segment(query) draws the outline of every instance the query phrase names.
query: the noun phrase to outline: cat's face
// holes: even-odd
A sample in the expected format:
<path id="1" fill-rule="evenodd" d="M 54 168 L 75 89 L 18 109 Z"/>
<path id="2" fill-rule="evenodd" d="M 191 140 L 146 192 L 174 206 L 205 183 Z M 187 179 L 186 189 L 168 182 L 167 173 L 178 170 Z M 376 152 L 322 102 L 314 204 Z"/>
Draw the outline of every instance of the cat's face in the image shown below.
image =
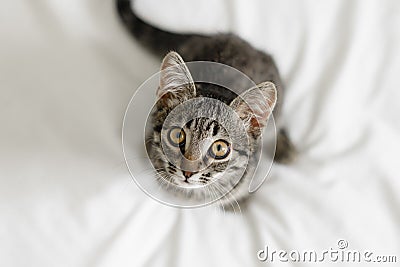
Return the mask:
<path id="1" fill-rule="evenodd" d="M 221 178 L 222 174 L 227 171 L 228 164 L 231 159 L 234 149 L 228 133 L 225 128 L 216 121 L 209 118 L 202 117 L 191 120 L 182 127 L 174 126 L 164 130 L 164 134 L 160 135 L 163 150 L 158 153 L 168 154 L 168 158 L 172 158 L 172 163 L 164 161 L 163 167 L 169 177 L 169 181 L 177 185 L 184 187 L 195 187 L 202 186 Z"/>
<path id="2" fill-rule="evenodd" d="M 272 83 L 265 83 L 246 91 L 231 102 L 228 109 L 223 109 L 224 104 L 211 101 L 205 97 L 196 97 L 196 87 L 186 66 L 178 54 L 172 52 L 165 57 L 161 68 L 160 85 L 157 92 L 158 100 L 153 111 L 153 132 L 151 138 L 151 146 L 149 154 L 156 171 L 168 182 L 176 186 L 187 188 L 198 188 L 216 182 L 223 187 L 231 186 L 237 175 L 246 168 L 248 160 L 252 155 L 256 143 L 276 101 L 276 90 Z M 213 116 L 196 116 L 192 118 L 185 118 L 185 114 L 192 110 L 199 110 L 204 108 L 204 114 L 217 114 Z M 188 103 L 185 110 L 173 113 L 175 108 L 184 103 Z"/>

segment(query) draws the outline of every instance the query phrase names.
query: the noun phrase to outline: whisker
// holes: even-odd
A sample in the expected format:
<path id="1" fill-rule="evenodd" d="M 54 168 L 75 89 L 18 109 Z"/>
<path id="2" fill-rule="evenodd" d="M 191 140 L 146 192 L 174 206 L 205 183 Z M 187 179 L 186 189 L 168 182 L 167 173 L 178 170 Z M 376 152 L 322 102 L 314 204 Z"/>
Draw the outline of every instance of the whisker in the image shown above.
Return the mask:
<path id="1" fill-rule="evenodd" d="M 217 208 L 219 205 L 222 209 L 224 217 L 225 215 L 226 217 L 226 213 L 225 208 L 222 204 L 221 200 L 219 198 L 216 202 L 217 204 Z M 213 186 L 210 186 L 210 189 L 213 193 L 214 191 L 213 196 L 217 199 L 219 197 L 217 193 L 216 194 L 216 189 L 215 191 Z"/>
<path id="2" fill-rule="evenodd" d="M 236 204 L 239 210 L 239 212 L 242 216 L 242 212 L 239 204 L 238 201 L 237 201 L 235 196 L 229 191 L 224 195 L 229 202 L 232 207 L 235 214 L 236 214 L 236 210 L 234 204 L 231 200 L 233 200 Z M 223 188 L 217 183 L 212 184 L 217 188 Z M 230 197 L 230 198 L 227 197 L 227 194 L 231 196 Z"/>

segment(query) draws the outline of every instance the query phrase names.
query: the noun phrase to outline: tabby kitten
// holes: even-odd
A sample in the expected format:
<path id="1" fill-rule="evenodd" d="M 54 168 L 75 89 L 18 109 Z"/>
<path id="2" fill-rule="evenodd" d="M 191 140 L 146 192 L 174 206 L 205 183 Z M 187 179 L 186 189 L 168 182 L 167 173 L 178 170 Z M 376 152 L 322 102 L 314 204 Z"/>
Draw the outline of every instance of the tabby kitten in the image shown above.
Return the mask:
<path id="1" fill-rule="evenodd" d="M 118 11 L 123 23 L 133 35 L 149 49 L 159 55 L 165 55 L 161 65 L 160 82 L 157 92 L 158 100 L 152 112 L 153 131 L 149 137 L 147 150 L 153 165 L 161 177 L 174 187 L 174 192 L 190 198 L 203 198 L 206 191 L 197 189 L 205 185 L 213 185 L 216 193 L 231 191 L 220 200 L 225 207 L 235 200 L 244 200 L 249 195 L 248 191 L 251 175 L 256 166 L 257 152 L 263 130 L 272 111 L 276 120 L 282 103 L 282 85 L 277 68 L 271 56 L 257 50 L 234 34 L 220 34 L 209 36 L 190 34 L 175 34 L 158 29 L 142 21 L 133 11 L 131 0 L 116 0 Z M 223 87 L 204 83 L 195 83 L 183 59 L 190 61 L 210 61 L 228 65 L 242 72 L 258 85 L 253 88 L 244 88 L 239 96 Z M 164 125 L 166 118 L 183 102 L 190 110 L 203 109 L 205 113 L 219 114 L 218 120 L 206 117 L 198 117 L 185 122 L 182 126 Z M 290 161 L 293 157 L 294 149 L 284 130 L 279 128 L 275 161 Z M 244 134 L 248 135 L 248 142 L 233 145 L 232 138 L 240 138 Z M 240 121 L 227 112 L 221 112 L 223 103 L 235 111 Z M 245 172 L 240 174 L 240 180 L 234 179 L 244 167 Z M 180 115 L 174 115 L 177 121 L 181 120 Z M 207 101 L 211 98 L 219 101 Z M 245 128 L 239 128 L 240 123 Z M 175 160 L 171 161 L 171 155 Z M 227 128 L 231 129 L 228 134 Z"/>

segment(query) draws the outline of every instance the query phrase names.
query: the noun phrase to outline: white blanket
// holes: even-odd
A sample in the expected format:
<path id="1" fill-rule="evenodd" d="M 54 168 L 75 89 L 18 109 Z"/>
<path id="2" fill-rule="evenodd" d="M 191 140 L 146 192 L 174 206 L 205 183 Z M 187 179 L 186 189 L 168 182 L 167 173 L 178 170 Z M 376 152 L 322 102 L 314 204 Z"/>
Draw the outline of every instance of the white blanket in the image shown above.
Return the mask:
<path id="1" fill-rule="evenodd" d="M 319 253 L 331 247 L 337 249 L 339 239 L 346 240 L 349 249 L 372 252 L 376 255 L 396 255 L 400 262 L 400 173 L 399 168 L 400 138 L 399 103 L 400 39 L 400 2 L 396 0 L 331 1 L 289 0 L 214 1 L 140 0 L 137 6 L 139 13 L 150 22 L 169 30 L 202 32 L 233 31 L 264 51 L 268 51 L 275 57 L 287 89 L 282 119 L 300 152 L 299 160 L 290 166 L 274 165 L 269 179 L 256 194 L 242 214 L 224 213 L 214 206 L 192 210 L 175 209 L 155 202 L 136 187 L 125 166 L 121 145 L 121 128 L 124 111 L 135 89 L 159 68 L 159 61 L 143 49 L 121 26 L 114 9 L 114 1 L 84 0 L 55 1 L 47 0 L 3 1 L 0 13 L 0 266 L 7 266 L 226 266 L 291 266 L 295 263 L 261 262 L 256 253 L 266 246 L 275 250 L 314 250 Z M 311 266 L 306 261 L 295 266 Z M 322 266 L 332 266 L 331 262 L 325 261 Z"/>

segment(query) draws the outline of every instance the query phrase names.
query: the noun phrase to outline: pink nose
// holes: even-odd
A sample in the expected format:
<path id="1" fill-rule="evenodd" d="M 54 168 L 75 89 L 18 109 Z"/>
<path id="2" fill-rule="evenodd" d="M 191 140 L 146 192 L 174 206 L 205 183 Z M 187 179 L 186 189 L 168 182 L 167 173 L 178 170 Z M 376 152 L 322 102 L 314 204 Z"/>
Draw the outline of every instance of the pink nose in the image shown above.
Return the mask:
<path id="1" fill-rule="evenodd" d="M 184 176 L 185 176 L 186 179 L 190 178 L 194 173 L 195 175 L 195 172 L 186 171 L 182 171 Z"/>

